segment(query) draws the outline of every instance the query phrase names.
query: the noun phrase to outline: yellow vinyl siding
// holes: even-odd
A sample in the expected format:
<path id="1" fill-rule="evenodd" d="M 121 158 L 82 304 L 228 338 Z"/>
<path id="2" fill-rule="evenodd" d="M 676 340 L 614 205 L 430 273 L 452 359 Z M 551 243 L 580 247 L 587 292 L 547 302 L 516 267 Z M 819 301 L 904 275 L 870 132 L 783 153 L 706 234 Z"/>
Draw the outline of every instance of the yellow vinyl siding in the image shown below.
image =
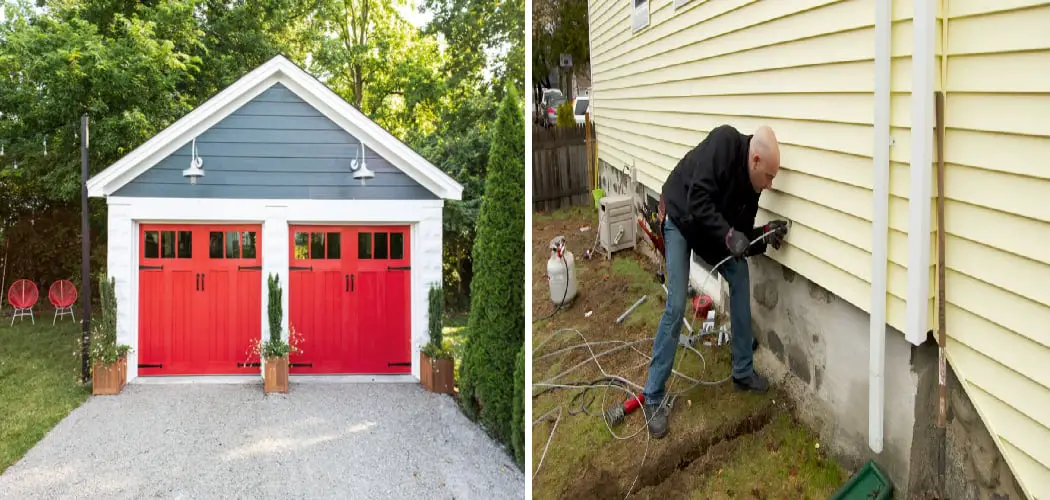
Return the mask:
<path id="1" fill-rule="evenodd" d="M 772 191 L 763 195 L 759 220 L 784 216 L 795 223 L 787 248 L 769 255 L 863 310 L 870 310 L 870 295 L 873 206 L 874 34 L 875 0 L 783 0 L 758 2 L 751 0 L 695 0 L 675 9 L 672 0 L 650 0 L 650 25 L 634 34 L 631 27 L 632 3 L 628 0 L 594 0 L 590 1 L 593 112 L 600 158 L 616 168 L 636 165 L 639 182 L 658 192 L 665 178 L 683 156 L 712 129 L 727 122 L 747 134 L 763 123 L 772 126 L 780 140 L 783 166 Z M 887 299 L 887 323 L 903 331 L 906 311 L 910 162 L 910 92 L 912 39 L 911 0 L 894 0 L 891 122 L 894 145 L 891 149 Z"/>
<path id="2" fill-rule="evenodd" d="M 1025 491 L 1036 498 L 1050 498 L 1050 320 L 1050 171 L 1044 163 L 1050 152 L 1050 50 L 1050 3 L 1015 0 L 996 2 L 973 0 L 947 0 L 947 61 L 943 78 L 946 93 L 945 188 L 946 208 L 946 329 L 950 338 L 948 354 L 969 395 Z"/>

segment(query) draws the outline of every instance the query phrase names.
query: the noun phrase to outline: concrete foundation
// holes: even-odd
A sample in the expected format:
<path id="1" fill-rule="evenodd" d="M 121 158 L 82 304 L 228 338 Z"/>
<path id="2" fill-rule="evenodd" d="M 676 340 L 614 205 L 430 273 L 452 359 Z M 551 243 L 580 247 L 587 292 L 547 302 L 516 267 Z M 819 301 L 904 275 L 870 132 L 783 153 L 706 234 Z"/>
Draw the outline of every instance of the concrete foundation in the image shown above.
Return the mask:
<path id="1" fill-rule="evenodd" d="M 884 432 L 882 453 L 874 454 L 868 444 L 869 314 L 766 256 L 749 258 L 752 300 L 752 331 L 763 347 L 756 352 L 755 368 L 785 389 L 799 410 L 799 417 L 818 433 L 822 446 L 846 468 L 856 469 L 872 458 L 895 485 L 895 498 L 1024 499 L 1019 486 L 952 370 L 948 370 L 949 415 L 947 429 L 937 429 L 937 345 L 932 337 L 918 347 L 907 342 L 902 332 L 886 326 Z M 607 194 L 631 194 L 631 175 L 600 161 L 599 182 Z M 712 296 L 718 309 L 725 311 L 728 305 L 728 285 L 717 275 L 703 291 Z M 636 202 L 656 209 L 660 193 L 639 184 L 634 191 Z M 710 266 L 694 256 L 690 279 L 695 287 L 706 278 Z M 636 249 L 658 258 L 643 242 Z"/>

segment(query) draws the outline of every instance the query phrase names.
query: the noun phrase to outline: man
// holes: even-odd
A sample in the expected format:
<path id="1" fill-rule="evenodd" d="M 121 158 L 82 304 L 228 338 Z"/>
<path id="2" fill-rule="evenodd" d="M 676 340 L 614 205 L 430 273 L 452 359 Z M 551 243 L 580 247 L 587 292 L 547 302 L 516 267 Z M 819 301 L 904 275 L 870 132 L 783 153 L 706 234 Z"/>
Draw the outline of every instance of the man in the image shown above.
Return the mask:
<path id="1" fill-rule="evenodd" d="M 770 127 L 762 126 L 752 135 L 745 135 L 728 125 L 722 125 L 711 131 L 703 141 L 680 161 L 663 185 L 662 196 L 666 212 L 663 225 L 668 295 L 665 309 L 658 327 L 645 392 L 644 413 L 653 437 L 662 438 L 668 430 L 665 386 L 673 366 L 686 306 L 691 250 L 713 267 L 729 255 L 733 257 L 719 267 L 718 272 L 729 282 L 732 338 L 733 382 L 737 390 L 765 392 L 769 382 L 753 370 L 753 336 L 751 328 L 749 271 L 745 257 L 764 253 L 768 243 L 779 249 L 788 227 L 786 220 L 777 220 L 758 228 L 754 227 L 760 193 L 770 187 L 779 170 L 780 158 L 777 140 Z M 753 245 L 748 243 L 770 230 L 776 230 Z"/>

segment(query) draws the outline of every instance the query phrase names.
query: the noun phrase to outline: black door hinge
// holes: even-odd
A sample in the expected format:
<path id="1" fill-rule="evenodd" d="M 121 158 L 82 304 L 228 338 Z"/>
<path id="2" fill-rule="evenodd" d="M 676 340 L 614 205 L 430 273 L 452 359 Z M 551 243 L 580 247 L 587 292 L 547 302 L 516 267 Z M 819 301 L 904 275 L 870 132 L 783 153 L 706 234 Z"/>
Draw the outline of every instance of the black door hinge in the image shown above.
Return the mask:
<path id="1" fill-rule="evenodd" d="M 163 368 L 163 364 L 138 364 L 138 368 Z"/>
<path id="2" fill-rule="evenodd" d="M 293 271 L 297 271 L 306 270 L 312 271 L 312 266 L 291 266 L 290 265 L 289 270 Z"/>
<path id="3" fill-rule="evenodd" d="M 262 270 L 262 266 L 238 266 L 238 270 Z"/>
<path id="4" fill-rule="evenodd" d="M 255 367 L 259 367 L 263 366 L 258 362 L 254 362 L 256 363 L 237 363 L 237 367 L 240 368 Z"/>
<path id="5" fill-rule="evenodd" d="M 411 366 L 411 362 L 388 362 L 388 367 L 397 366 Z"/>
<path id="6" fill-rule="evenodd" d="M 312 367 L 312 363 L 289 363 L 289 367 Z"/>
<path id="7" fill-rule="evenodd" d="M 389 271 L 406 270 L 410 270 L 412 266 L 397 266 L 391 267 L 393 266 L 388 266 L 387 269 Z"/>
<path id="8" fill-rule="evenodd" d="M 158 266 L 154 266 L 140 265 L 138 270 L 163 270 L 163 265 Z"/>

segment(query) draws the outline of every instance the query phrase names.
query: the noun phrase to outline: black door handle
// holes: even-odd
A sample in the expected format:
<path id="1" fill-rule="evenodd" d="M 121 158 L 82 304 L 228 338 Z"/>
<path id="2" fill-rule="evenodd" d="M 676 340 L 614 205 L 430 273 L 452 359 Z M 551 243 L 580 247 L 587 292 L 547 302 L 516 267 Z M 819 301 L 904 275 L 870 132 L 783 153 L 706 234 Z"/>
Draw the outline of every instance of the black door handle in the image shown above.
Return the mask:
<path id="1" fill-rule="evenodd" d="M 349 275 L 344 275 L 345 283 L 345 291 L 349 292 Z"/>
<path id="2" fill-rule="evenodd" d="M 351 283 L 351 291 L 354 291 L 354 275 L 352 274 L 350 275 Z"/>
<path id="3" fill-rule="evenodd" d="M 201 273 L 201 291 L 204 291 L 205 289 L 205 274 L 203 273 Z"/>
<path id="4" fill-rule="evenodd" d="M 196 285 L 195 290 L 199 291 L 200 289 L 200 273 L 197 273 L 196 276 Z"/>

